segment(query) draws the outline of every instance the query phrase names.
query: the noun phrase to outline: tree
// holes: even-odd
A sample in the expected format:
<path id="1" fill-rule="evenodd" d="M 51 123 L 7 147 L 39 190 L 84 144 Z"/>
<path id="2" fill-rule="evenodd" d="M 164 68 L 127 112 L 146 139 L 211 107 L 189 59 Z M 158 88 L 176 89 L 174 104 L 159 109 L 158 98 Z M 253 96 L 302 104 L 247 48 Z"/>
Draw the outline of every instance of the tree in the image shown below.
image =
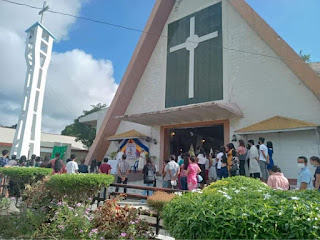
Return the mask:
<path id="1" fill-rule="evenodd" d="M 310 60 L 311 56 L 310 54 L 303 54 L 302 50 L 300 50 L 299 55 L 303 60 L 304 62 L 309 63 L 310 63 L 311 59 Z"/>
<path id="2" fill-rule="evenodd" d="M 61 134 L 64 135 L 72 136 L 76 137 L 76 141 L 80 141 L 88 148 L 91 146 L 95 138 L 96 134 L 96 128 L 95 126 L 91 126 L 81 122 L 78 120 L 82 117 L 101 110 L 101 109 L 106 108 L 106 104 L 103 104 L 99 103 L 96 105 L 91 105 L 92 109 L 90 110 L 84 110 L 82 115 L 78 117 L 78 118 L 73 121 L 75 122 L 71 124 L 66 126 L 64 130 L 62 130 Z"/>

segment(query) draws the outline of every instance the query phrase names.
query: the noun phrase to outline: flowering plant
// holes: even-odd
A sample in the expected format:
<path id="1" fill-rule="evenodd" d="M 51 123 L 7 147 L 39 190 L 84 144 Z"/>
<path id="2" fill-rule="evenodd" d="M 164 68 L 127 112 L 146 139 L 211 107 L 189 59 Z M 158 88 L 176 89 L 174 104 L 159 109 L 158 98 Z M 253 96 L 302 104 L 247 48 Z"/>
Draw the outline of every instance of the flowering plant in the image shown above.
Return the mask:
<path id="1" fill-rule="evenodd" d="M 10 205 L 10 199 L 8 198 L 2 198 L 0 201 L 0 210 L 5 210 L 9 209 Z M 12 200 L 14 200 L 13 198 Z"/>
<path id="2" fill-rule="evenodd" d="M 244 177 L 234 177 L 219 181 L 205 188 L 202 193 L 187 193 L 175 198 L 164 207 L 163 212 L 164 225 L 172 236 L 179 239 L 270 239 L 314 239 L 320 237 L 320 201 L 319 203 L 320 193 L 316 191 L 286 191 L 274 190 L 257 180 Z"/>
<path id="3" fill-rule="evenodd" d="M 103 206 L 99 207 L 95 213 L 93 223 L 93 227 L 97 229 L 100 235 L 106 239 L 150 239 L 154 238 L 154 234 L 151 230 L 148 223 L 146 221 L 139 219 L 139 209 L 132 208 L 127 205 L 123 207 L 119 206 L 118 203 L 119 199 L 116 198 L 111 200 L 107 200 Z"/>
<path id="4" fill-rule="evenodd" d="M 80 203 L 78 203 L 74 206 L 69 205 L 65 202 L 59 201 L 53 201 L 51 204 L 56 206 L 52 207 L 52 211 L 51 215 L 52 217 L 49 222 L 43 224 L 38 233 L 38 237 L 53 236 L 59 239 L 97 239 L 98 235 L 98 231 L 92 227 L 92 222 L 94 215 L 88 205 Z"/>

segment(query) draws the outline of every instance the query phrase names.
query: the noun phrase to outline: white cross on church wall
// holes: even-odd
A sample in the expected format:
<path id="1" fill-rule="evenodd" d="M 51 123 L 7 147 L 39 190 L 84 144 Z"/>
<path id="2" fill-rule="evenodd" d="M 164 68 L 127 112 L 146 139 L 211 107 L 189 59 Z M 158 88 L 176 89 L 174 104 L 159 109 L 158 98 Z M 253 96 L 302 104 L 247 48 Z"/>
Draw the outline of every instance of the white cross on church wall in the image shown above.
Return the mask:
<path id="1" fill-rule="evenodd" d="M 218 37 L 218 31 L 213 32 L 208 34 L 201 37 L 195 34 L 195 17 L 191 17 L 190 20 L 190 35 L 186 40 L 186 42 L 175 46 L 170 48 L 170 53 L 186 48 L 189 52 L 189 92 L 188 94 L 189 98 L 194 98 L 194 52 L 197 47 L 198 47 L 199 43 Z"/>

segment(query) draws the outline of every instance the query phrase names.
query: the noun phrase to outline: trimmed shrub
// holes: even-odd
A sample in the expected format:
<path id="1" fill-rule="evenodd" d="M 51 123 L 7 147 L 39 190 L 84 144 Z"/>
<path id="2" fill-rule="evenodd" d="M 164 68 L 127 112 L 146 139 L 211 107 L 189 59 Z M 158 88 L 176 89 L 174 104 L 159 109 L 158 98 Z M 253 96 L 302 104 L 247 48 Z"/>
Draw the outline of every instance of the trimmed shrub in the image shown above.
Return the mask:
<path id="1" fill-rule="evenodd" d="M 112 183 L 114 179 L 114 175 L 98 174 L 56 174 L 51 177 L 47 182 L 46 180 L 45 186 L 50 192 L 55 199 L 59 200 L 63 199 L 71 203 L 82 202 L 86 201 L 90 198 L 96 193 L 104 186 L 108 187 Z"/>
<path id="2" fill-rule="evenodd" d="M 0 168 L 0 173 L 10 178 L 11 181 L 17 182 L 21 182 L 25 184 L 31 184 L 40 180 L 47 176 L 52 174 L 52 169 L 47 168 L 29 167 L 3 167 L 5 168 Z"/>
<path id="3" fill-rule="evenodd" d="M 155 210 L 157 212 L 159 212 L 163 209 L 164 205 L 171 201 L 175 196 L 176 195 L 172 193 L 170 194 L 165 192 L 157 191 L 159 192 L 155 192 L 154 194 L 147 198 L 147 200 L 148 206 Z"/>
<path id="4" fill-rule="evenodd" d="M 41 180 L 47 176 L 52 174 L 52 169 L 45 168 L 29 167 L 3 167 L 5 168 L 0 168 L 0 173 L 5 176 L 9 177 L 9 192 L 11 196 L 13 196 L 20 197 L 21 193 L 24 189 L 26 184 L 27 185 L 31 185 L 36 182 L 40 180 Z"/>
<path id="5" fill-rule="evenodd" d="M 178 239 L 316 239 L 320 239 L 320 201 L 320 193 L 317 191 L 286 191 L 274 190 L 257 180 L 244 177 L 233 177 L 213 183 L 202 191 L 184 194 L 176 197 L 165 206 L 162 212 L 165 227 L 172 236 Z"/>

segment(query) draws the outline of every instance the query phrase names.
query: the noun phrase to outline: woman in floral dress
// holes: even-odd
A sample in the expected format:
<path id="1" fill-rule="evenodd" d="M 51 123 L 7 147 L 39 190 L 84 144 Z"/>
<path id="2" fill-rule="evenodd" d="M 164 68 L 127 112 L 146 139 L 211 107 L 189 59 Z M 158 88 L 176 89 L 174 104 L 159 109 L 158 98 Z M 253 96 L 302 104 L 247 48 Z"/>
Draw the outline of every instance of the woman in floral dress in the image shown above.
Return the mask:
<path id="1" fill-rule="evenodd" d="M 201 172 L 201 170 L 198 165 L 195 161 L 196 161 L 195 157 L 191 156 L 189 162 L 189 166 L 188 166 L 186 174 L 187 174 L 187 178 L 188 190 L 193 190 L 197 188 L 198 183 L 197 174 Z"/>

